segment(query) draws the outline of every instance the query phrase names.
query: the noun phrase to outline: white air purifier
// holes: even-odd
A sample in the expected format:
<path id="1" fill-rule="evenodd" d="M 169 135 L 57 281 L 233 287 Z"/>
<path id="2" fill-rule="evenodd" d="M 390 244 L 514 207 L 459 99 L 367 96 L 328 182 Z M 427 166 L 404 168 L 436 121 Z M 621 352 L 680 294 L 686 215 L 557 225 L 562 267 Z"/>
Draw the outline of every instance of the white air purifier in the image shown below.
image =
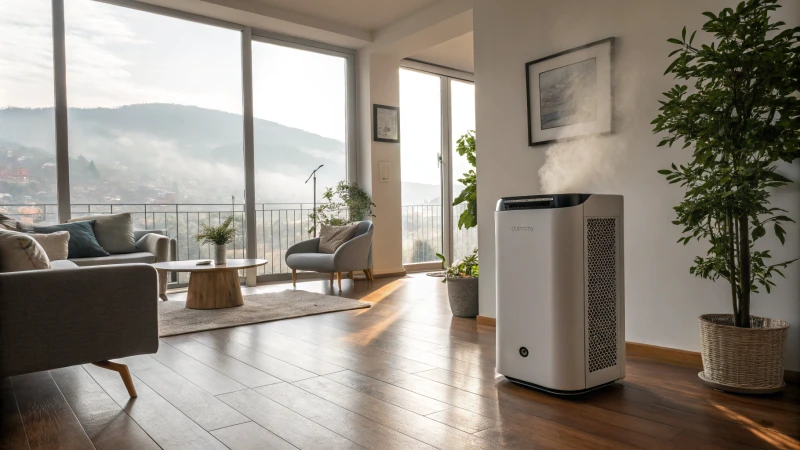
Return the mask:
<path id="1" fill-rule="evenodd" d="M 497 330 L 497 372 L 514 382 L 559 394 L 577 394 L 607 385 L 625 377 L 623 197 L 618 195 L 578 194 L 560 194 L 502 198 L 498 202 L 495 214 Z"/>

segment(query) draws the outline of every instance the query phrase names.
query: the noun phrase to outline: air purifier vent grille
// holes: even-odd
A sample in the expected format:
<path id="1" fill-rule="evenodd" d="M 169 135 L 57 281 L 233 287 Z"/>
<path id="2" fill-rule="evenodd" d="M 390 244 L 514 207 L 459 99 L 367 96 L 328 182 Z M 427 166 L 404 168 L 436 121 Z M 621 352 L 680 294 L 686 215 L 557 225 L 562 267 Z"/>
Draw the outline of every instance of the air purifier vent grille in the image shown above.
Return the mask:
<path id="1" fill-rule="evenodd" d="M 590 373 L 617 365 L 617 265 L 616 218 L 586 218 L 587 255 L 587 294 L 588 346 L 588 365 Z"/>

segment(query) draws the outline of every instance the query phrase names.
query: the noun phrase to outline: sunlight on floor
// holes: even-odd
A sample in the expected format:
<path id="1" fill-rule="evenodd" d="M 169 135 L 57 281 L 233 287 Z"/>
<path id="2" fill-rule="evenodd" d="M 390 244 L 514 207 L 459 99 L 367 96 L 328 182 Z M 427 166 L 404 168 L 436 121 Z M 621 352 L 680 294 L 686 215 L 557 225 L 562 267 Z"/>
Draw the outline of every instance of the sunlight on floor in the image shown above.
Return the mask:
<path id="1" fill-rule="evenodd" d="M 747 425 L 750 431 L 771 447 L 778 448 L 800 448 L 800 441 L 789 436 L 776 433 L 762 428 L 760 424 L 745 416 L 721 405 L 714 404 L 713 406 L 735 421 Z"/>

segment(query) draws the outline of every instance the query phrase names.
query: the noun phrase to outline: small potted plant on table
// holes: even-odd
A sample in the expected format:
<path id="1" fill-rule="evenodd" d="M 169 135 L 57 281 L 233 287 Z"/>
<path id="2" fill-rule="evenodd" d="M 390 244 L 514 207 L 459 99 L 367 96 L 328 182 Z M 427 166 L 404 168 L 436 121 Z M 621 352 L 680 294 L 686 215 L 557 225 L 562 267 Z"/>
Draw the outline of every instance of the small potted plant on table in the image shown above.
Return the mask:
<path id="1" fill-rule="evenodd" d="M 658 117 L 653 121 L 654 131 L 668 133 L 659 144 L 672 146 L 678 140 L 684 148 L 693 147 L 692 159 L 686 164 L 659 171 L 671 183 L 679 183 L 687 189 L 683 201 L 674 208 L 678 217 L 673 223 L 683 227 L 684 236 L 677 242 L 704 241 L 708 244 L 707 254 L 696 257 L 689 273 L 710 280 L 724 279 L 728 282 L 733 314 L 707 314 L 700 317 L 703 369 L 699 377 L 714 388 L 740 393 L 766 393 L 780 391 L 784 385 L 784 357 L 788 325 L 785 321 L 751 315 L 751 297 L 763 288 L 768 294 L 775 284 L 771 279 L 795 260 L 771 263 L 769 250 L 755 244 L 771 230 L 782 245 L 786 234 L 782 224 L 793 221 L 784 210 L 769 205 L 772 189 L 792 184 L 792 180 L 779 173 L 778 162 L 792 163 L 800 154 L 800 99 L 797 95 L 800 84 L 800 28 L 786 28 L 784 22 L 773 22 L 769 15 L 780 7 L 776 0 L 750 0 L 716 14 L 707 12 L 703 31 L 713 34 L 715 43 L 694 45 L 695 32 L 687 38 L 685 26 L 680 37 L 667 40 L 679 47 L 669 55 L 676 56 L 666 71 L 686 83 L 676 85 L 666 93 Z"/>
<path id="2" fill-rule="evenodd" d="M 447 283 L 448 298 L 452 314 L 458 317 L 472 318 L 477 316 L 479 312 L 478 281 L 479 269 L 478 250 L 474 249 L 473 253 L 446 269 L 446 274 L 443 283 Z M 440 254 L 436 255 L 442 260 L 443 270 L 446 265 L 444 256 Z"/>
<path id="3" fill-rule="evenodd" d="M 236 229 L 233 223 L 233 216 L 229 216 L 223 223 L 215 227 L 209 226 L 205 224 L 201 224 L 202 231 L 195 236 L 196 241 L 202 244 L 209 244 L 214 246 L 214 264 L 219 265 L 226 264 L 226 245 L 234 241 L 236 233 Z"/>

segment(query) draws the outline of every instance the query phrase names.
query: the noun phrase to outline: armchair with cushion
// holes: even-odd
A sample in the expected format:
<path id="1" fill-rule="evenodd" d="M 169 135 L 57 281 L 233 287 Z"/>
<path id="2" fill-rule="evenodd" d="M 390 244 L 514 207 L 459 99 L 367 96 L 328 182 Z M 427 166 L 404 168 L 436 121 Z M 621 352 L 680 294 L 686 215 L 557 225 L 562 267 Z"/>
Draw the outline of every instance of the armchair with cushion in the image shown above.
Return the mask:
<path id="1" fill-rule="evenodd" d="M 372 268 L 372 246 L 373 224 L 369 221 L 362 221 L 357 224 L 355 236 L 343 244 L 332 254 L 320 252 L 320 237 L 300 242 L 293 245 L 286 251 L 285 260 L 288 267 L 292 269 L 293 285 L 296 285 L 297 275 L 297 270 L 330 273 L 330 282 L 333 283 L 334 274 L 337 275 L 339 291 L 341 288 L 342 273 L 348 272 L 352 279 L 354 271 L 363 271 L 368 280 L 373 280 Z"/>

